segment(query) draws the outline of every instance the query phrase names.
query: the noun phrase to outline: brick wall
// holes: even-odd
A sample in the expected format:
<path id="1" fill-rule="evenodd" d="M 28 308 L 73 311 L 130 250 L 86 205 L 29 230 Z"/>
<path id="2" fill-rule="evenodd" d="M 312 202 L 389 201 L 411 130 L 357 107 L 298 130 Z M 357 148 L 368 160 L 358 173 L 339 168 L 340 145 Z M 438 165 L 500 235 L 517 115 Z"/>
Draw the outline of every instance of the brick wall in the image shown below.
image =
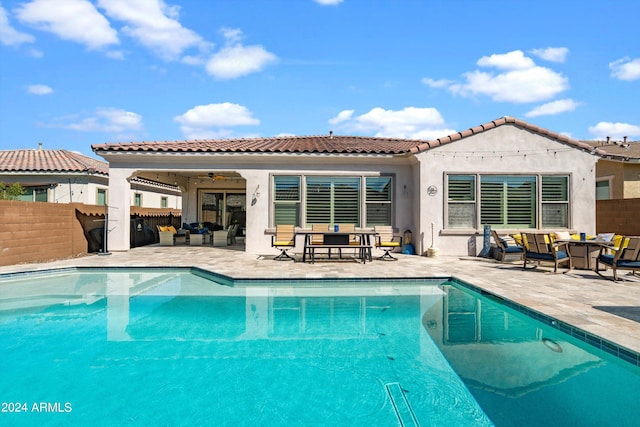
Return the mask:
<path id="1" fill-rule="evenodd" d="M 599 233 L 610 232 L 614 232 L 618 234 L 640 236 L 640 198 L 624 199 L 598 200 L 596 203 L 596 231 Z"/>
<path id="2" fill-rule="evenodd" d="M 0 200 L 0 266 L 29 262 L 37 262 L 68 258 L 82 255 L 87 253 L 87 243 L 81 223 L 76 219 L 76 209 L 80 209 L 85 205 L 76 203 L 70 204 L 59 204 L 40 202 L 25 202 Z"/>

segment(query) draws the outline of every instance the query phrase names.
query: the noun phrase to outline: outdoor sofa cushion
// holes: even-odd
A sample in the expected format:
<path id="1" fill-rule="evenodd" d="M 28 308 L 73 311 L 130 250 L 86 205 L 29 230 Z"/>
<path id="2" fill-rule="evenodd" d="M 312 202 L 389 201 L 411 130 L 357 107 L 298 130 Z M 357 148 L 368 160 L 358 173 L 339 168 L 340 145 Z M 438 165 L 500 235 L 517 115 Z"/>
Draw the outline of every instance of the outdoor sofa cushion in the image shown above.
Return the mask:
<path id="1" fill-rule="evenodd" d="M 622 268 L 632 269 L 635 268 L 640 269 L 640 261 L 622 260 L 618 260 L 616 266 Z M 605 264 L 612 266 L 613 264 L 613 260 L 615 255 L 611 254 L 601 254 L 599 257 L 599 261 Z"/>

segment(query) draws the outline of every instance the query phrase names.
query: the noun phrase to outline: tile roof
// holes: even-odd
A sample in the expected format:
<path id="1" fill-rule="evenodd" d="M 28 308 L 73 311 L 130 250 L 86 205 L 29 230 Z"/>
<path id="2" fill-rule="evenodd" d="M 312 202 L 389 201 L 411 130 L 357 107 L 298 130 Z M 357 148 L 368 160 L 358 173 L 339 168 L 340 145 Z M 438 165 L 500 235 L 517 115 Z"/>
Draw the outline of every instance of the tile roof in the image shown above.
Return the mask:
<path id="1" fill-rule="evenodd" d="M 402 154 L 417 153 L 450 143 L 507 124 L 511 124 L 548 137 L 578 149 L 600 155 L 606 155 L 605 151 L 585 143 L 566 136 L 528 123 L 510 116 L 505 117 L 459 132 L 433 140 L 411 140 L 407 139 L 352 136 L 323 135 L 315 136 L 289 136 L 265 138 L 250 138 L 215 140 L 169 141 L 156 141 L 96 144 L 92 145 L 93 152 L 134 152 L 199 153 L 213 152 L 254 153 L 323 153 L 346 154 Z"/>
<path id="2" fill-rule="evenodd" d="M 538 134 L 546 136 L 557 141 L 574 147 L 575 148 L 590 152 L 594 150 L 594 147 L 580 141 L 550 130 L 530 124 L 522 120 L 509 116 L 505 116 L 501 118 L 463 131 L 423 143 L 410 150 L 414 153 L 417 153 L 450 143 L 507 124 L 511 124 Z M 596 148 L 594 154 L 602 155 L 607 154 L 603 151 Z"/>
<path id="3" fill-rule="evenodd" d="M 597 148 L 605 152 L 608 156 L 612 156 L 616 160 L 633 160 L 637 161 L 640 160 L 640 141 L 629 141 L 625 142 L 617 141 L 582 141 L 592 147 Z"/>
<path id="4" fill-rule="evenodd" d="M 391 138 L 387 138 L 352 136 L 338 136 L 330 134 L 315 136 L 288 136 L 265 138 L 250 138 L 215 140 L 167 141 L 94 144 L 91 148 L 96 152 L 150 152 L 203 153 L 207 152 L 260 153 L 324 153 L 347 154 L 399 154 L 408 153 L 411 148 L 416 146 L 425 141 Z"/>
<path id="5" fill-rule="evenodd" d="M 23 150 L 0 150 L 0 172 L 79 172 L 103 175 L 107 176 L 109 168 L 108 163 L 73 152 L 64 150 L 21 149 Z"/>

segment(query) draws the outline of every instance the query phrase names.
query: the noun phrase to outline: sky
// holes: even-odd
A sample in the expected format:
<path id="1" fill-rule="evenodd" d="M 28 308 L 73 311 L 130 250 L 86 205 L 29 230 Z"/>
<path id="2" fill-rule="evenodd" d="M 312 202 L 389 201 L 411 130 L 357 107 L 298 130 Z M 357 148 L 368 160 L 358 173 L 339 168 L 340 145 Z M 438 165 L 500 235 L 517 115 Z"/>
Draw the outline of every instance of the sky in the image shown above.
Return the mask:
<path id="1" fill-rule="evenodd" d="M 242 138 L 324 134 L 435 139 L 509 115 L 579 140 L 620 139 L 640 140 L 640 3 L 636 0 L 553 0 L 103 0 L 0 0 L 0 149 L 44 148 L 73 150 L 95 157 L 90 145 L 112 142 Z"/>

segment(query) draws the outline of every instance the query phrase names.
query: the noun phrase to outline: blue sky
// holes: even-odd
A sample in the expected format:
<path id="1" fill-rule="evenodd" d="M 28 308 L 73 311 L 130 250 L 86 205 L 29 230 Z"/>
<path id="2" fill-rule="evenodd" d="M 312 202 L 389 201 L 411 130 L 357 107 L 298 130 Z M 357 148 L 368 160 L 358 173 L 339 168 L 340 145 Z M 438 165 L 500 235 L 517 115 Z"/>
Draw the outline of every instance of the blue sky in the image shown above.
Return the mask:
<path id="1" fill-rule="evenodd" d="M 92 155 L 91 143 L 328 134 L 401 137 L 427 139 L 440 137 L 508 115 L 578 139 L 640 139 L 640 3 L 636 0 L 597 1 L 399 0 L 45 0 L 19 1 L 0 0 L 0 149 L 36 148 L 41 141 L 46 149 L 69 149 Z"/>

